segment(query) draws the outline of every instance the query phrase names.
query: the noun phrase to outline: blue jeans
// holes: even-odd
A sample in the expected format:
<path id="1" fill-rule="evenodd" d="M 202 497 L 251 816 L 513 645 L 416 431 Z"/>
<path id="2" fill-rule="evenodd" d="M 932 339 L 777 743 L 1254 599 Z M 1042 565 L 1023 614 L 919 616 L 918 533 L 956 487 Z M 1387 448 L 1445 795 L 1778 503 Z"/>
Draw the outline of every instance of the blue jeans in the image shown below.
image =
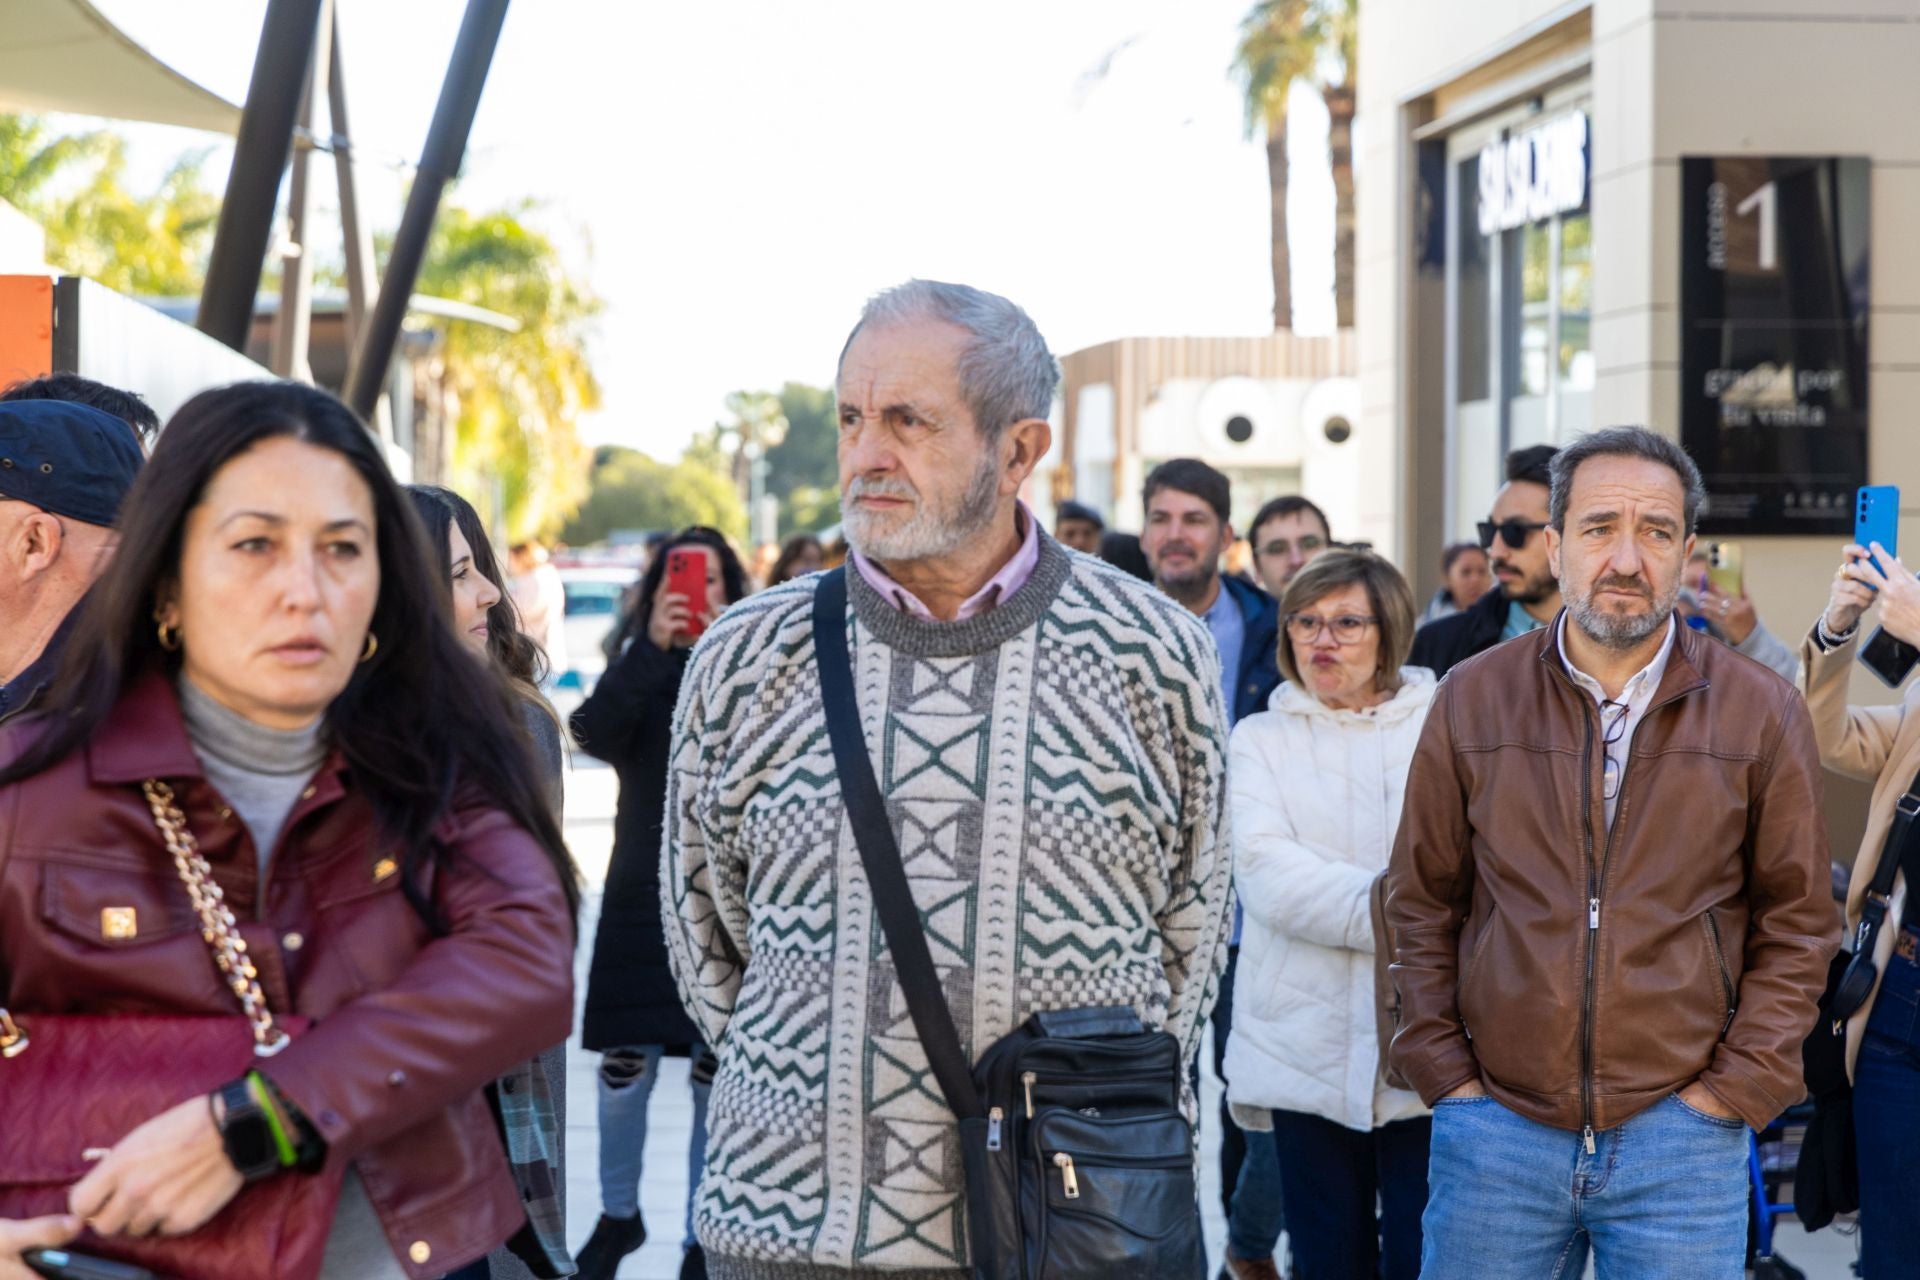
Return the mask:
<path id="1" fill-rule="evenodd" d="M 1408 1118 L 1368 1131 L 1355 1130 L 1322 1117 L 1294 1111 L 1272 1112 L 1285 1203 L 1294 1222 L 1305 1226 L 1291 1238 L 1292 1274 L 1299 1280 L 1417 1280 L 1421 1259 L 1421 1219 L 1428 1200 L 1428 1162 L 1432 1122 L 1426 1117 Z"/>
<path id="2" fill-rule="evenodd" d="M 627 1219 L 639 1213 L 639 1195 L 648 1125 L 648 1106 L 665 1049 L 658 1044 L 615 1049 L 604 1054 L 598 1082 L 599 1162 L 603 1214 Z M 703 1046 L 695 1045 L 692 1054 L 692 1091 L 694 1114 L 688 1161 L 689 1188 L 685 1212 L 683 1248 L 691 1248 L 697 1243 L 693 1222 L 695 1201 L 705 1160 L 706 1118 L 714 1066 L 713 1054 Z"/>
<path id="3" fill-rule="evenodd" d="M 1274 1132 L 1244 1131 L 1244 1153 L 1229 1205 L 1227 1252 L 1235 1258 L 1254 1260 L 1272 1258 L 1284 1227 L 1283 1188 Z M 1232 1125 L 1231 1115 L 1223 1115 L 1223 1124 Z"/>
<path id="4" fill-rule="evenodd" d="M 1860 1182 L 1861 1264 L 1866 1280 L 1920 1275 L 1920 1121 L 1920 966 L 1897 955 L 1890 957 L 1873 1006 L 1856 1063 L 1854 1102 Z"/>
<path id="5" fill-rule="evenodd" d="M 1588 1155 L 1581 1134 L 1537 1124 L 1487 1097 L 1441 1101 L 1435 1109 L 1429 1164 L 1430 1199 L 1423 1219 L 1422 1280 L 1578 1280 L 1592 1250 L 1597 1280 L 1743 1280 L 1748 1219 L 1747 1131 L 1741 1121 L 1708 1116 L 1670 1096 L 1612 1129 L 1595 1134 L 1596 1152 Z"/>

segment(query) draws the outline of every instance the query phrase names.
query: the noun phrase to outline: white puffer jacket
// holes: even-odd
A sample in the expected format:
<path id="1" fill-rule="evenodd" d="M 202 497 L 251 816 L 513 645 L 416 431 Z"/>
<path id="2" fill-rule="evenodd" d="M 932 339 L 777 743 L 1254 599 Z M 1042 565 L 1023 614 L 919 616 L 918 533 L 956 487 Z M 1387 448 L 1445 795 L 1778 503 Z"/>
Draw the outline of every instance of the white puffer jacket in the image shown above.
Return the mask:
<path id="1" fill-rule="evenodd" d="M 1230 1105 L 1242 1127 L 1268 1129 L 1273 1108 L 1310 1113 L 1362 1131 L 1427 1112 L 1414 1093 L 1385 1086 L 1379 1072 L 1370 889 L 1386 866 L 1399 823 L 1409 765 L 1436 688 L 1435 676 L 1425 668 L 1405 667 L 1402 686 L 1387 702 L 1363 712 L 1332 710 L 1289 681 L 1276 688 L 1266 713 L 1244 719 L 1230 736 L 1229 779 L 1236 890 L 1246 913 L 1225 1065 Z"/>

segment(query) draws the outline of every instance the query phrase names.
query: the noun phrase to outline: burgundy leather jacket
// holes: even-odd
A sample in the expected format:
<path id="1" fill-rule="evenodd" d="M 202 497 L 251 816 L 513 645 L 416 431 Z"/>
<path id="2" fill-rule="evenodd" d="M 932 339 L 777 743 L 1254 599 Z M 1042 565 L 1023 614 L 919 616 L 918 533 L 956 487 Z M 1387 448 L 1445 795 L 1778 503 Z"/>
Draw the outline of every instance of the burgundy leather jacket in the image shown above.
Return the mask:
<path id="1" fill-rule="evenodd" d="M 401 1263 L 414 1278 L 445 1275 L 507 1240 L 525 1219 L 482 1085 L 567 1036 L 571 1024 L 573 931 L 561 884 L 539 846 L 504 814 L 478 803 L 457 809 L 439 828 L 457 858 L 427 888 L 449 929 L 434 937 L 402 894 L 396 852 L 377 843 L 372 816 L 337 752 L 324 763 L 290 815 L 263 882 L 247 828 L 201 773 L 167 679 L 153 674 L 134 683 L 88 746 L 32 778 L 0 789 L 0 1002 L 16 1012 L 237 1014 L 239 1007 L 214 967 L 139 786 L 147 777 L 168 781 L 242 928 L 271 1008 L 315 1019 L 312 1030 L 259 1067 L 329 1143 L 328 1160 L 354 1164 Z M 0 760 L 14 759 L 34 722 L 29 718 L 0 730 Z"/>

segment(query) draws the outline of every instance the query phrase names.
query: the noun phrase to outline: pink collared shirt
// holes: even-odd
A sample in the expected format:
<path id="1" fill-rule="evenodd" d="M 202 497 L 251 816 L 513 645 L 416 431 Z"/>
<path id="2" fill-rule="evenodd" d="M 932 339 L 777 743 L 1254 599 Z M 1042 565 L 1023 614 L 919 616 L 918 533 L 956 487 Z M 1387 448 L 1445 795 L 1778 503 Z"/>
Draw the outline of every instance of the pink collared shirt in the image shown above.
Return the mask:
<path id="1" fill-rule="evenodd" d="M 1018 550 L 984 586 L 961 604 L 954 621 L 965 620 L 986 612 L 1012 596 L 1032 575 L 1040 559 L 1040 537 L 1038 523 L 1024 503 L 1019 502 L 1016 511 L 1016 522 L 1024 527 L 1023 540 Z M 924 603 L 890 577 L 880 566 L 857 551 L 852 551 L 850 559 L 868 585 L 902 611 L 926 622 L 940 622 Z"/>

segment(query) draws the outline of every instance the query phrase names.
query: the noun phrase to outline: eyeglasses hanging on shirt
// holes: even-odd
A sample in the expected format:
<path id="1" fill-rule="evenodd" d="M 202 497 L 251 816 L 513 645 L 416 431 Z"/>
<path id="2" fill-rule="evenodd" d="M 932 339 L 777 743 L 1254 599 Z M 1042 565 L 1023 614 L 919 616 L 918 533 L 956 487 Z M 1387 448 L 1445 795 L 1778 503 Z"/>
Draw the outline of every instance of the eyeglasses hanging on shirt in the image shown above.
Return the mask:
<path id="1" fill-rule="evenodd" d="M 1628 719 L 1629 706 L 1627 702 L 1604 699 L 1599 704 L 1603 733 L 1603 748 L 1611 748 L 1622 739 Z M 1622 768 L 1620 763 L 1609 750 L 1605 755 L 1603 767 L 1603 795 L 1608 802 L 1616 799 L 1619 792 Z"/>

